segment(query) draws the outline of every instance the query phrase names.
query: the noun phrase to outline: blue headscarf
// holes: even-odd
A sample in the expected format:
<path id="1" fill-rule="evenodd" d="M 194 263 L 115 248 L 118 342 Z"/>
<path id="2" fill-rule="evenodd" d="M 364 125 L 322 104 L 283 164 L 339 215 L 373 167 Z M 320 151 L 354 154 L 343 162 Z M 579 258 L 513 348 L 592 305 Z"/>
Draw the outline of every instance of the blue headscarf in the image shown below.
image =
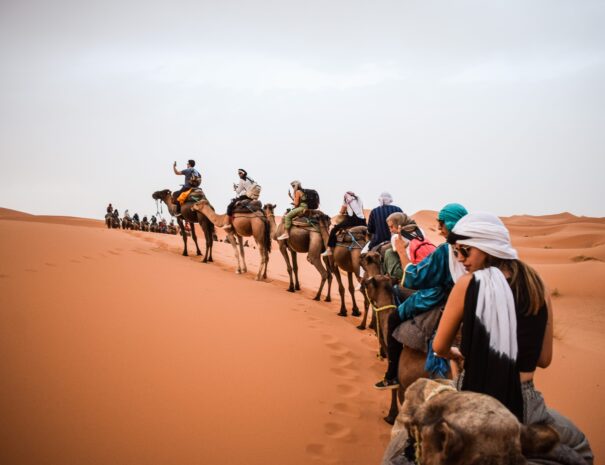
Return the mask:
<path id="1" fill-rule="evenodd" d="M 448 231 L 452 231 L 457 222 L 463 217 L 469 213 L 461 204 L 455 203 L 451 203 L 444 206 L 441 210 L 438 215 L 438 220 L 443 221 Z"/>

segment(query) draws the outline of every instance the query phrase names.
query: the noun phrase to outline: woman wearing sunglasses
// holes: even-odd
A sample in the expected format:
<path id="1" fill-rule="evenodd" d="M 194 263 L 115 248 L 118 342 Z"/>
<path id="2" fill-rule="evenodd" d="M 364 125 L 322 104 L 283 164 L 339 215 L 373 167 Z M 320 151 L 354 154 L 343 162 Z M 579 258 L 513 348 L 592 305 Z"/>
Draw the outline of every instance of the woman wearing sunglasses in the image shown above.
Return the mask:
<path id="1" fill-rule="evenodd" d="M 397 377 L 400 354 L 404 346 L 392 336 L 393 332 L 401 323 L 412 318 L 416 315 L 426 312 L 443 304 L 446 300 L 452 287 L 459 277 L 466 272 L 454 257 L 450 245 L 446 243 L 440 245 L 434 252 L 419 263 L 415 265 L 411 263 L 406 251 L 408 244 L 400 235 L 393 241 L 403 269 L 402 286 L 416 291 L 399 306 L 397 311 L 390 313 L 388 321 L 387 350 L 388 366 L 384 379 L 373 385 L 378 389 L 396 389 L 399 385 Z M 459 220 L 467 214 L 467 210 L 461 205 L 456 203 L 451 203 L 442 208 L 438 215 L 437 221 L 440 234 L 445 237 L 454 227 Z"/>
<path id="2" fill-rule="evenodd" d="M 466 216 L 459 221 L 448 236 L 448 242 L 454 246 L 453 252 L 468 273 L 457 281 L 450 294 L 433 343 L 433 349 L 436 355 L 454 360 L 461 371 L 456 383 L 459 389 L 487 394 L 499 400 L 524 424 L 545 423 L 552 425 L 560 434 L 562 443 L 574 449 L 569 453 L 577 454 L 587 463 L 593 464 L 593 456 L 586 437 L 568 420 L 556 412 L 546 408 L 542 395 L 534 387 L 533 380 L 536 367 L 546 368 L 551 364 L 553 343 L 553 321 L 550 297 L 541 279 L 535 270 L 520 260 L 511 243 L 509 232 L 497 216 L 486 213 L 474 213 Z M 461 345 L 459 349 L 451 346 L 461 325 Z"/>

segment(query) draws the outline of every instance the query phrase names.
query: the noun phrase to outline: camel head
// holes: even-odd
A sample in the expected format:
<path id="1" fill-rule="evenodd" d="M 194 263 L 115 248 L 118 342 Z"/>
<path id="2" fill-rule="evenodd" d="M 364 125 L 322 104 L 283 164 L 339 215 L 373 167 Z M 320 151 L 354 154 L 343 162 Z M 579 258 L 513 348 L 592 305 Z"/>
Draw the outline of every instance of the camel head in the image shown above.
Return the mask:
<path id="1" fill-rule="evenodd" d="M 207 199 L 203 198 L 205 199 L 200 200 L 197 202 L 191 207 L 193 211 L 196 211 L 201 213 L 204 207 L 209 206 L 212 210 L 212 207 L 210 203 Z"/>
<path id="2" fill-rule="evenodd" d="M 155 200 L 162 200 L 164 201 L 171 196 L 171 192 L 168 188 L 163 190 L 154 192 L 151 197 Z"/>
<path id="3" fill-rule="evenodd" d="M 381 257 L 379 253 L 375 252 L 368 252 L 361 255 L 360 264 L 366 272 L 370 269 L 376 269 L 380 270 L 381 266 Z"/>
<path id="4" fill-rule="evenodd" d="M 393 300 L 393 290 L 390 276 L 378 274 L 370 277 L 364 278 L 363 284 L 369 298 L 374 304 L 380 307 L 391 304 Z"/>
<path id="5" fill-rule="evenodd" d="M 276 208 L 276 204 L 270 204 L 268 203 L 264 205 L 263 210 L 265 214 L 265 216 L 269 216 L 274 215 L 274 212 Z"/>
<path id="6" fill-rule="evenodd" d="M 443 380 L 438 381 L 421 378 L 406 389 L 405 400 L 397 420 L 398 426 L 404 426 L 419 443 L 423 465 L 475 465 L 487 463 L 494 465 L 523 465 L 527 463 L 524 455 L 541 454 L 549 452 L 559 441 L 558 434 L 548 426 L 542 425 L 523 426 L 511 412 L 496 399 L 486 395 L 467 391 L 457 391 Z"/>

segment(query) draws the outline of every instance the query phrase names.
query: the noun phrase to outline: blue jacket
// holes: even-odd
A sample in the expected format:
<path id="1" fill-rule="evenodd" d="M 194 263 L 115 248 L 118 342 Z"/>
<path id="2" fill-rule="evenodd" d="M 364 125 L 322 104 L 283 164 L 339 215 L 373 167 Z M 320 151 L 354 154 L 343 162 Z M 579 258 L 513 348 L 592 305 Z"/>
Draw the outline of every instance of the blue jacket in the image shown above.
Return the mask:
<path id="1" fill-rule="evenodd" d="M 373 209 L 370 213 L 368 220 L 368 232 L 373 235 L 370 244 L 370 249 L 375 246 L 383 242 L 391 239 L 391 235 L 386 220 L 389 215 L 396 212 L 402 212 L 401 208 L 393 205 L 383 205 Z"/>
<path id="2" fill-rule="evenodd" d="M 400 317 L 405 321 L 410 319 L 416 315 L 427 311 L 445 302 L 454 284 L 449 268 L 449 251 L 448 244 L 444 243 L 437 248 L 434 252 L 419 263 L 415 265 L 411 264 L 406 267 L 402 281 L 403 285 L 407 288 L 417 290 L 414 294 L 405 300 L 398 308 Z"/>

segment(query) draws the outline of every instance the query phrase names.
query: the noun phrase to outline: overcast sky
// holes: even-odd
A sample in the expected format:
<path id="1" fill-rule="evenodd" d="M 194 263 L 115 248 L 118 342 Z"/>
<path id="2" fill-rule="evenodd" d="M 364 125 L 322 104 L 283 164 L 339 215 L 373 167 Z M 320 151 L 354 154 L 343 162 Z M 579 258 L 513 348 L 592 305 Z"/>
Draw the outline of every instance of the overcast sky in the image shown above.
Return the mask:
<path id="1" fill-rule="evenodd" d="M 262 201 L 277 203 L 280 213 L 288 206 L 287 190 L 293 178 L 320 192 L 324 211 L 335 214 L 345 190 L 353 190 L 363 198 L 366 208 L 374 208 L 379 192 L 389 190 L 405 212 L 439 208 L 452 201 L 464 203 L 469 210 L 487 210 L 501 215 L 570 212 L 582 215 L 605 216 L 605 1 L 582 0 L 372 1 L 345 0 L 266 1 L 0 0 L 0 206 L 36 213 L 102 217 L 107 203 L 144 214 L 156 211 L 150 193 L 163 188 L 177 189 L 181 180 L 171 172 L 175 159 L 182 169 L 189 158 L 197 160 L 208 199 L 221 211 L 232 195 L 237 168 L 245 168 L 263 187 Z"/>

